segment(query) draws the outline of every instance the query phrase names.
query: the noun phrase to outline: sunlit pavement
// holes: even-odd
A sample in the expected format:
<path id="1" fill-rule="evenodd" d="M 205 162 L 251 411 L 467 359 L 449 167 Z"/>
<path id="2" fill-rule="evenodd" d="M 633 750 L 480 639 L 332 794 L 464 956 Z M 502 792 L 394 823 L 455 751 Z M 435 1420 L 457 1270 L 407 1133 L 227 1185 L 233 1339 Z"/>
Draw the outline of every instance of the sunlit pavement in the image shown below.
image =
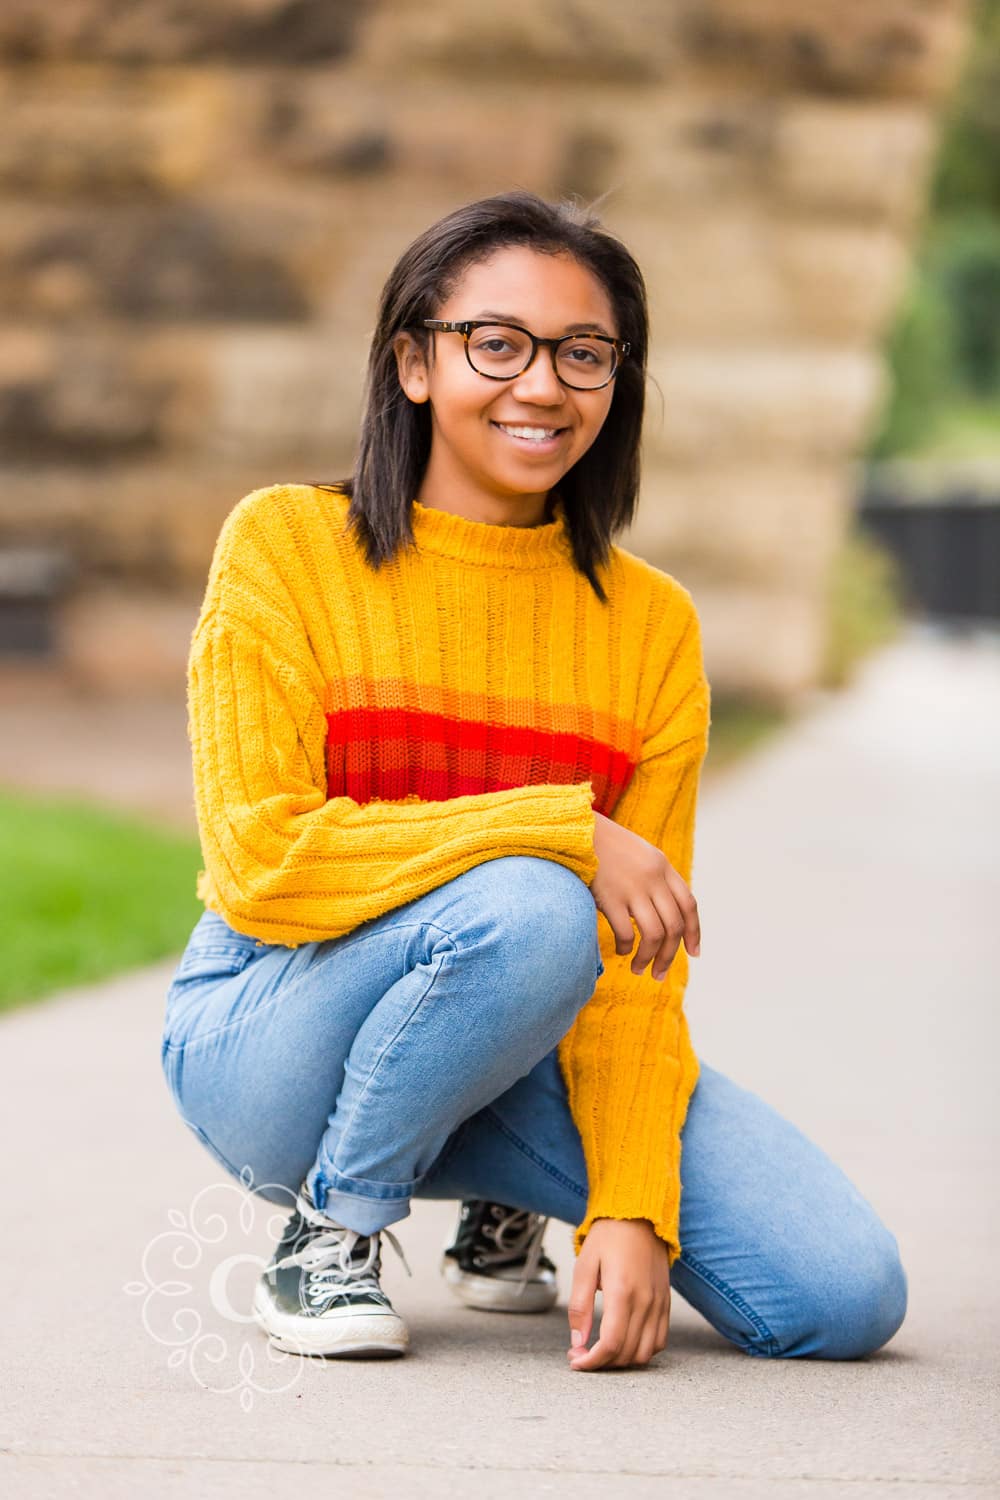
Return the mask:
<path id="1" fill-rule="evenodd" d="M 398 1231 L 415 1277 L 383 1246 L 384 1284 L 411 1327 L 412 1353 L 396 1362 L 268 1360 L 264 1338 L 241 1319 L 260 1257 L 272 1242 L 262 1209 L 243 1224 L 238 1193 L 179 1122 L 159 1072 L 160 1011 L 173 962 L 15 1013 L 0 1024 L 0 1100 L 8 1214 L 0 1249 L 6 1297 L 0 1368 L 0 1480 L 12 1496 L 240 1495 L 241 1500 L 309 1490 L 352 1497 L 612 1497 L 977 1496 L 997 1494 L 997 1085 L 1000 938 L 1000 641 L 983 633 L 962 640 L 913 626 L 903 640 L 868 662 L 847 694 L 818 697 L 790 732 L 715 781 L 702 797 L 693 882 L 702 915 L 703 957 L 692 961 L 687 1007 L 698 1055 L 771 1101 L 835 1157 L 897 1235 L 910 1282 L 910 1312 L 898 1335 L 863 1362 L 773 1361 L 742 1356 L 675 1295 L 670 1346 L 649 1367 L 585 1375 L 567 1371 L 565 1305 L 572 1265 L 569 1227 L 550 1223 L 546 1246 L 560 1265 L 562 1304 L 547 1316 L 475 1314 L 451 1302 L 436 1269 L 458 1205 L 419 1203 Z"/>

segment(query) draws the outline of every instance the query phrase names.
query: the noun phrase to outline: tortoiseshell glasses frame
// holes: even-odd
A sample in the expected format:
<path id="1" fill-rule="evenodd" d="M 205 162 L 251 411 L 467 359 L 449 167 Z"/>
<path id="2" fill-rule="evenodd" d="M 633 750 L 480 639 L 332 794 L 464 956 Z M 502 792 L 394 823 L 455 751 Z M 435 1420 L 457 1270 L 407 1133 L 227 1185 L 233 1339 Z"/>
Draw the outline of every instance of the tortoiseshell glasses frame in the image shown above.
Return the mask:
<path id="1" fill-rule="evenodd" d="M 539 337 L 523 326 L 490 319 L 455 321 L 424 319 L 420 326 L 436 332 L 453 332 L 463 335 L 466 358 L 470 367 L 484 378 L 500 381 L 514 380 L 530 367 L 537 355 L 539 347 L 549 347 L 552 351 L 553 369 L 561 383 L 571 389 L 592 391 L 605 388 L 616 377 L 622 359 L 630 352 L 630 343 L 598 333 L 584 332 L 571 333 L 554 339 Z M 468 340 L 474 330 L 485 327 L 510 329 L 524 335 L 530 342 L 530 353 L 519 369 L 508 374 L 492 374 L 482 370 L 473 362 Z M 557 362 L 559 346 L 583 337 L 609 346 L 612 353 L 612 367 L 606 379 L 595 385 L 578 385 L 568 381 L 560 374 Z"/>

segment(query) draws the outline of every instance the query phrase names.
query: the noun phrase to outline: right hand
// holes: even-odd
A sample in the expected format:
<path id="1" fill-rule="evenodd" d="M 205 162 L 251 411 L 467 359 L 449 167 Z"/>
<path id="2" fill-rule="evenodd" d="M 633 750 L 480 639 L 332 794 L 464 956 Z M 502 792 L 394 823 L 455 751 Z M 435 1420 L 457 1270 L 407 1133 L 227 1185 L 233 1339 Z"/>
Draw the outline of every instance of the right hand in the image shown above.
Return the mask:
<path id="1" fill-rule="evenodd" d="M 687 953 L 700 957 L 700 927 L 697 904 L 687 884 L 660 850 L 638 835 L 595 811 L 594 847 L 600 866 L 589 886 L 597 908 L 604 914 L 614 933 L 619 957 L 631 952 L 635 939 L 630 918 L 634 918 L 640 934 L 639 945 L 630 967 L 637 976 L 652 962 L 652 978 L 663 980 L 683 938 Z"/>

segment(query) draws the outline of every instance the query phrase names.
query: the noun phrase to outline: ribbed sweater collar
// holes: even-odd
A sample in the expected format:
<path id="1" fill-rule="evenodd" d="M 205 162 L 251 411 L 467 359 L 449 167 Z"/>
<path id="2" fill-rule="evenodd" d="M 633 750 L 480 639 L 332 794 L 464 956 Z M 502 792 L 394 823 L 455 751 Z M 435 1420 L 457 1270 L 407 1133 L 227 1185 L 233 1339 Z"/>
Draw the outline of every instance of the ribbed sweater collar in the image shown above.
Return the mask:
<path id="1" fill-rule="evenodd" d="M 557 497 L 553 503 L 554 520 L 532 527 L 486 523 L 423 505 L 415 499 L 412 503 L 411 519 L 415 543 L 420 551 L 432 553 L 475 565 L 488 565 L 524 569 L 550 567 L 572 560 L 572 546 L 567 530 L 562 499 Z"/>

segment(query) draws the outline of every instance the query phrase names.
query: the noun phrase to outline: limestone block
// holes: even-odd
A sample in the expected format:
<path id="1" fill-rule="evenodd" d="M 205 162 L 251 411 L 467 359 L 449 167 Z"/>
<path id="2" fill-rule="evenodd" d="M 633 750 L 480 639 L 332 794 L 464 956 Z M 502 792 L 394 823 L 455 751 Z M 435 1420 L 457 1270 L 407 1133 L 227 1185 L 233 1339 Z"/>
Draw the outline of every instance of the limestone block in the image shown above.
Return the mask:
<path id="1" fill-rule="evenodd" d="M 664 91 L 606 95 L 605 126 L 612 121 L 624 152 L 622 192 L 614 191 L 611 203 L 640 214 L 643 206 L 661 217 L 673 208 L 731 212 L 733 194 L 762 204 L 788 218 L 790 210 L 824 213 L 828 218 L 853 216 L 872 226 L 887 223 L 908 228 L 919 204 L 935 135 L 924 100 L 825 98 L 805 94 L 764 91 L 757 85 L 693 76 Z"/>
<path id="2" fill-rule="evenodd" d="M 356 78 L 342 81 L 337 88 L 331 88 L 328 76 L 309 73 L 291 78 L 281 73 L 266 80 L 267 104 L 258 121 L 258 144 L 269 160 L 280 164 L 285 169 L 305 169 L 313 172 L 358 178 L 383 175 L 394 163 L 400 146 L 390 122 L 395 114 L 395 94 L 386 100 L 379 91 L 364 85 Z"/>
<path id="3" fill-rule="evenodd" d="M 118 318 L 171 322 L 206 318 L 268 321 L 305 319 L 310 307 L 278 226 L 267 214 L 263 205 L 244 205 L 230 214 L 221 207 L 184 199 L 160 201 L 131 200 L 106 206 L 99 216 L 85 205 L 31 213 L 8 237 L 17 245 L 13 262 L 0 284 L 0 295 L 19 316 L 70 311 L 96 311 Z"/>
<path id="4" fill-rule="evenodd" d="M 236 329 L 220 332 L 206 349 L 212 385 L 212 415 L 204 434 L 205 448 L 216 458 L 251 454 L 263 461 L 285 455 L 313 464 L 334 447 L 353 449 L 359 422 L 366 350 L 357 342 L 338 345 L 318 331 Z"/>
<path id="5" fill-rule="evenodd" d="M 669 89 L 632 91 L 619 90 L 604 96 L 603 123 L 613 126 L 623 145 L 623 164 L 608 205 L 616 216 L 654 219 L 663 233 L 671 233 L 688 212 L 703 218 L 715 212 L 727 221 L 740 215 L 743 199 L 755 200 L 761 193 L 771 155 L 774 124 L 781 101 L 750 87 L 729 87 L 724 80 L 693 80 L 683 73 Z M 588 120 L 586 101 L 580 100 L 582 119 Z"/>
<path id="6" fill-rule="evenodd" d="M 32 325 L 10 325 L 4 329 L 4 335 L 0 342 L 0 389 L 23 384 L 38 384 L 51 376 L 58 359 L 57 338 L 51 331 Z"/>
<path id="7" fill-rule="evenodd" d="M 651 350 L 650 370 L 663 395 L 663 416 L 655 390 L 651 393 L 646 430 L 646 454 L 689 465 L 783 460 L 794 461 L 811 456 L 833 462 L 856 449 L 866 435 L 885 383 L 881 360 L 874 350 L 863 348 L 772 346 L 715 350 L 698 347 L 673 348 L 668 345 Z"/>
<path id="8" fill-rule="evenodd" d="M 353 188 L 349 208 L 358 208 L 358 193 L 373 185 L 376 193 L 360 199 L 365 208 L 384 215 L 387 205 L 417 194 L 414 233 L 431 221 L 435 208 L 422 206 L 425 193 L 441 197 L 443 213 L 463 201 L 519 185 L 552 192 L 574 132 L 576 109 L 567 110 L 565 95 L 551 91 L 524 91 L 517 99 L 517 130 L 512 130 L 512 96 L 509 78 L 493 69 L 482 83 L 460 75 L 437 83 L 409 69 L 385 91 L 368 75 L 345 77 L 332 89 L 326 76 L 271 80 L 268 108 L 258 124 L 258 151 L 283 170 L 310 170 L 328 179 L 346 178 Z"/>
<path id="9" fill-rule="evenodd" d="M 920 5 L 908 0 L 818 0 L 804 6 L 797 0 L 679 0 L 681 38 L 689 57 L 715 69 L 730 68 L 785 87 L 798 87 L 822 93 L 903 95 L 928 98 L 938 96 L 951 82 L 962 51 L 966 10 L 965 0 L 928 0 Z"/>
<path id="10" fill-rule="evenodd" d="M 864 344 L 880 338 L 900 296 L 908 265 L 907 245 L 894 231 L 876 225 L 832 219 L 823 222 L 789 221 L 776 216 L 773 222 L 773 270 L 781 285 L 788 324 L 798 330 L 800 336 Z"/>
<path id="11" fill-rule="evenodd" d="M 815 685 L 827 638 L 827 605 L 822 593 L 797 589 L 724 584 L 711 575 L 690 567 L 681 579 L 693 595 L 701 619 L 706 670 L 713 692 L 746 696 L 778 705 L 787 705 Z"/>
<path id="12" fill-rule="evenodd" d="M 278 255 L 255 243 L 252 231 L 242 236 L 226 217 L 201 204 L 185 201 L 133 216 L 127 224 L 128 238 L 104 247 L 110 264 L 109 310 L 135 318 L 200 318 L 279 320 L 305 318 L 308 309 L 304 296 Z"/>
<path id="13" fill-rule="evenodd" d="M 37 326 L 13 326 L 0 345 L 0 414 L 5 456 L 29 457 L 37 461 L 123 458 L 127 453 L 147 449 L 161 450 L 202 441 L 206 422 L 211 420 L 209 375 L 204 356 L 206 336 L 196 329 L 112 330 L 108 328 Z"/>
<path id="14" fill-rule="evenodd" d="M 68 548 L 77 566 L 83 588 L 111 578 L 160 587 L 203 588 L 215 542 L 225 517 L 246 492 L 269 483 L 298 479 L 339 477 L 348 467 L 349 455 L 330 453 L 321 474 L 303 476 L 294 465 L 267 467 L 239 459 L 214 468 L 206 461 L 193 464 L 176 453 L 160 461 L 124 461 L 92 468 L 48 462 L 0 468 L 0 547 L 30 542 Z"/>
<path id="15" fill-rule="evenodd" d="M 29 539 L 40 545 L 62 544 L 75 556 L 79 557 L 84 537 L 91 525 L 95 507 L 90 485 L 70 466 L 52 471 L 43 466 L 8 463 L 0 469 L 0 547 L 18 545 Z"/>
<path id="16" fill-rule="evenodd" d="M 626 79 L 638 82 L 665 78 L 676 55 L 675 28 L 677 6 L 651 0 L 631 0 L 612 8 L 602 0 L 573 0 L 572 4 L 541 3 L 537 0 L 510 0 L 501 8 L 469 5 L 468 0 L 437 0 L 430 6 L 423 0 L 385 0 L 370 18 L 364 37 L 364 51 L 373 68 L 387 74 L 400 67 L 446 70 L 457 75 L 478 68 L 488 79 L 499 73 L 520 79 Z"/>
<path id="17" fill-rule="evenodd" d="M 98 313 L 104 300 L 104 291 L 97 268 L 86 260 L 81 250 L 86 237 L 75 237 L 70 230 L 73 215 L 54 203 L 9 195 L 7 213 L 0 216 L 0 313 L 6 329 L 16 322 L 24 326 L 29 319 L 43 325 L 50 320 Z"/>
<path id="18" fill-rule="evenodd" d="M 102 0 L 61 0 L 57 6 L 41 7 L 32 0 L 6 0 L 0 14 L 0 56 L 42 59 L 68 57 L 132 64 L 143 62 L 163 63 L 224 57 L 231 64 L 251 62 L 313 63 L 340 59 L 353 49 L 358 22 L 364 11 L 363 0 L 215 0 L 207 6 L 190 5 L 183 0 L 133 0 L 125 7 Z"/>
<path id="19" fill-rule="evenodd" d="M 30 458 L 39 454 L 82 462 L 153 449 L 160 439 L 160 419 L 171 389 L 168 380 L 158 371 L 144 378 L 129 357 L 128 347 L 107 335 L 68 335 L 48 342 L 44 356 L 45 368 L 38 368 L 38 350 L 30 351 L 36 359 L 35 369 L 0 371 L 0 446 L 8 459 Z M 23 348 L 26 341 L 17 338 L 16 347 Z"/>
<path id="20" fill-rule="evenodd" d="M 143 690 L 184 690 L 188 652 L 200 605 L 200 597 L 192 594 L 170 595 L 118 587 L 81 592 L 61 606 L 56 615 L 56 647 L 61 667 L 79 685 L 112 692 Z"/>
<path id="21" fill-rule="evenodd" d="M 7 67 L 0 75 L 0 100 L 5 126 L 0 138 L 0 182 L 10 191 L 63 200 L 76 194 L 91 206 L 95 199 L 126 196 L 144 197 L 186 189 L 222 166 L 212 151 L 219 134 L 219 116 L 224 94 L 212 74 L 191 70 L 178 77 L 158 73 L 122 74 L 110 87 L 107 74 L 101 68 L 57 63 L 23 72 Z"/>
<path id="22" fill-rule="evenodd" d="M 694 468 L 647 466 L 644 470 L 642 497 L 636 522 L 621 538 L 621 544 L 682 580 L 691 569 L 727 585 L 807 589 L 819 587 L 831 553 L 842 534 L 851 506 L 851 481 L 840 464 L 740 463 L 738 456 L 729 465 L 706 462 Z"/>
<path id="23" fill-rule="evenodd" d="M 771 249 L 773 230 L 765 215 L 748 200 L 725 200 L 711 214 L 697 211 L 659 219 L 651 205 L 643 215 L 615 213 L 611 228 L 625 240 L 641 266 L 648 287 L 653 338 L 686 346 L 694 344 L 730 347 L 743 340 L 755 345 L 788 335 L 789 323 Z"/>
<path id="24" fill-rule="evenodd" d="M 934 142 L 934 125 L 923 105 L 901 101 L 831 101 L 814 98 L 793 98 L 777 111 L 770 184 L 781 199 L 797 207 L 859 217 L 867 226 L 883 222 L 909 226 L 923 198 L 926 172 Z"/>
<path id="25" fill-rule="evenodd" d="M 744 343 L 752 347 L 806 341 L 864 344 L 880 333 L 897 300 L 908 264 L 906 244 L 893 230 L 834 217 L 816 219 L 772 210 L 763 196 L 733 195 L 713 208 L 693 208 L 662 221 L 654 213 L 615 215 L 611 227 L 626 240 L 642 267 L 649 290 L 653 334 L 659 341 L 728 348 Z"/>

